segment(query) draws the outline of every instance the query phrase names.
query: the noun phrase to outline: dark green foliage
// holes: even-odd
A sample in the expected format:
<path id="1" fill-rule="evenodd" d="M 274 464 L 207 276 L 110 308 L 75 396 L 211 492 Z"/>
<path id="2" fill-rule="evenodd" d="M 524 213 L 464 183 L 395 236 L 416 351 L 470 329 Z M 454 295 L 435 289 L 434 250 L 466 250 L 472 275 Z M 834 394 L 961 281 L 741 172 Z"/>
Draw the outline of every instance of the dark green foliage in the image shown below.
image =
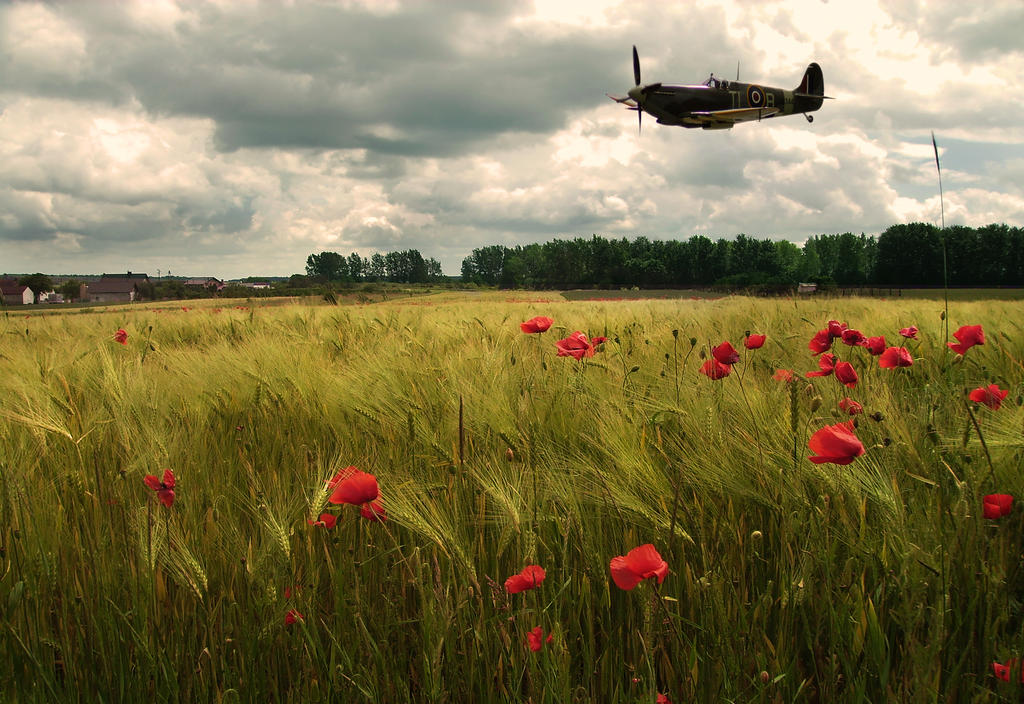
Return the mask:
<path id="1" fill-rule="evenodd" d="M 462 281 L 505 288 L 669 288 L 716 285 L 738 287 L 760 286 L 794 286 L 799 282 L 815 282 L 844 287 L 870 285 L 943 286 L 943 248 L 945 244 L 949 286 L 1024 286 L 1024 230 L 997 223 L 978 229 L 958 225 L 943 230 L 922 222 L 890 226 L 878 238 L 850 233 L 811 236 L 801 247 L 785 240 L 756 239 L 741 233 L 731 240 L 722 238 L 714 241 L 701 234 L 687 240 L 607 239 L 594 234 L 591 238 L 556 239 L 545 243 L 511 247 L 492 245 L 475 249 L 462 263 Z"/>
<path id="2" fill-rule="evenodd" d="M 387 281 L 401 283 L 428 283 L 440 281 L 443 277 L 439 261 L 432 258 L 425 259 L 417 249 L 399 250 L 384 254 L 375 253 L 369 258 L 363 258 L 356 251 L 346 257 L 339 253 L 326 251 L 308 256 L 306 266 L 306 274 L 309 278 L 322 283 L 333 282 Z"/>

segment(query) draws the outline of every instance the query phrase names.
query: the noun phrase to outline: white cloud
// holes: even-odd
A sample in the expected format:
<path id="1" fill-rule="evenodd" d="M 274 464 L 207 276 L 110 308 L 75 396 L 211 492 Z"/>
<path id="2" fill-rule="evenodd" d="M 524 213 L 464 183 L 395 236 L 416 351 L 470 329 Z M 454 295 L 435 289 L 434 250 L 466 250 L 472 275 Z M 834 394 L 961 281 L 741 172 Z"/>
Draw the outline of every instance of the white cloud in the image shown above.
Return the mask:
<path id="1" fill-rule="evenodd" d="M 802 239 L 821 232 L 875 232 L 895 222 L 939 220 L 930 132 L 935 130 L 942 150 L 947 222 L 976 225 L 1023 220 L 1024 96 L 1005 89 L 1024 71 L 1024 54 L 1017 46 L 1019 3 L 973 6 L 950 3 L 713 2 L 683 5 L 540 1 L 473 6 L 346 2 L 333 5 L 143 2 L 96 5 L 21 3 L 0 6 L 0 240 L 8 271 L 191 270 L 205 275 L 286 274 L 302 270 L 307 254 L 327 248 L 358 252 L 416 247 L 454 273 L 472 248 L 497 243 L 513 245 L 578 234 L 686 238 L 694 233 Z M 731 76 L 739 60 L 742 79 L 793 86 L 809 61 L 819 61 L 831 96 L 811 126 L 795 116 L 713 133 L 660 126 L 648 116 L 638 136 L 635 115 L 603 97 L 632 86 L 631 44 L 639 45 L 644 81 L 696 82 L 712 71 Z"/>

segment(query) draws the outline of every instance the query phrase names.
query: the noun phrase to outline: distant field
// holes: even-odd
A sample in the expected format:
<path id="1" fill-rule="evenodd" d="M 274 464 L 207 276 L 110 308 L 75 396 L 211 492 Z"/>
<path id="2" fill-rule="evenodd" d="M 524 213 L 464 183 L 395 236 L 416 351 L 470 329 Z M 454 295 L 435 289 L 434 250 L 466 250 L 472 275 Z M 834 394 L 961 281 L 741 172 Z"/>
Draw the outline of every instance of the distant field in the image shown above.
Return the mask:
<path id="1" fill-rule="evenodd" d="M 569 300 L 633 300 L 694 298 L 701 299 L 712 299 L 730 295 L 740 295 L 717 291 L 694 289 L 624 289 L 622 290 L 575 290 L 563 291 L 562 295 Z M 898 300 L 903 299 L 943 300 L 944 294 L 943 289 L 924 289 L 889 287 L 872 287 L 860 289 L 845 289 L 825 290 L 812 294 L 800 294 L 796 296 L 802 300 L 812 301 L 833 298 L 858 297 Z M 949 290 L 948 294 L 949 300 L 970 301 L 1005 300 L 1009 301 L 1024 300 L 1024 288 L 958 288 Z"/>
<path id="2" fill-rule="evenodd" d="M 995 300 L 1018 301 L 1024 299 L 1024 288 L 952 288 L 947 292 L 950 301 L 976 301 Z M 944 296 L 943 289 L 917 289 L 906 288 L 898 290 L 900 298 L 919 299 L 942 300 Z"/>
<path id="3" fill-rule="evenodd" d="M 7 309 L 0 326 L 0 701 L 654 702 L 660 692 L 675 702 L 1019 701 L 1021 689 L 996 677 L 992 666 L 1024 656 L 1024 512 L 1015 501 L 1005 516 L 987 519 L 984 496 L 1024 494 L 1024 330 L 1018 302 L 951 302 L 948 326 L 982 325 L 986 341 L 958 355 L 949 349 L 936 300 L 724 298 L 681 307 L 678 300 L 574 301 L 552 292 L 486 291 L 445 293 L 333 306 L 312 299 L 268 307 L 263 299 L 125 306 L 24 316 Z M 857 374 L 850 387 L 825 374 L 807 343 L 832 318 L 907 350 L 913 366 L 887 369 L 863 347 L 833 341 L 832 351 Z M 864 451 L 842 464 L 811 462 L 811 437 L 852 417 L 838 405 L 847 397 L 864 405 L 852 431 Z M 351 465 L 376 476 L 385 523 L 364 518 L 369 505 L 330 504 L 326 483 Z M 611 561 L 648 543 L 668 565 L 650 564 L 633 590 L 617 587 Z M 608 338 L 590 358 L 558 357 L 555 342 L 577 331 Z M 709 379 L 711 348 L 728 339 L 739 357 L 725 378 Z M 547 573 L 538 587 L 512 594 L 505 582 L 531 564 Z M 1008 392 L 997 410 L 968 399 L 968 392 L 993 384 Z M 518 326 L 536 315 L 554 319 L 548 332 L 527 335 Z M 761 349 L 745 350 L 744 331 L 768 336 Z M 898 330 L 918 326 L 917 340 L 903 340 Z M 794 371 L 793 382 L 774 379 L 779 368 Z"/>

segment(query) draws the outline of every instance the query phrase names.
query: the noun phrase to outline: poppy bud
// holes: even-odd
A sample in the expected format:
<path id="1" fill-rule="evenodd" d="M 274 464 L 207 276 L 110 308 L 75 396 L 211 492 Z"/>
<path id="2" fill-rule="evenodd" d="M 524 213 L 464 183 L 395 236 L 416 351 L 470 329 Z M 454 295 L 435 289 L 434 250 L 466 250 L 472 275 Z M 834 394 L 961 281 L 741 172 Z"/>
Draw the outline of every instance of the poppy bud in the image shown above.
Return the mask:
<path id="1" fill-rule="evenodd" d="M 699 358 L 703 360 L 704 359 L 706 359 L 706 353 L 704 349 L 702 348 L 699 353 Z"/>
<path id="2" fill-rule="evenodd" d="M 945 315 L 945 311 L 941 311 L 943 312 L 940 312 L 940 321 L 944 321 L 946 316 Z"/>
<path id="3" fill-rule="evenodd" d="M 514 460 L 514 453 L 512 449 L 509 447 L 506 451 L 506 459 L 510 462 Z"/>
<path id="4" fill-rule="evenodd" d="M 760 678 L 762 682 L 762 683 L 767 684 L 770 680 L 770 676 L 768 672 L 763 670 L 760 674 Z"/>
<path id="5" fill-rule="evenodd" d="M 673 329 L 672 332 L 673 338 L 678 339 L 679 334 L 679 330 L 677 329 Z"/>
<path id="6" fill-rule="evenodd" d="M 744 337 L 749 337 L 750 335 L 750 330 L 746 330 L 744 333 Z"/>
<path id="7" fill-rule="evenodd" d="M 634 366 L 630 369 L 629 374 L 634 373 L 640 370 L 640 367 L 638 366 Z"/>
<path id="8" fill-rule="evenodd" d="M 813 412 L 817 410 L 820 406 L 822 402 L 822 398 L 819 396 L 815 396 L 810 402 L 810 411 Z"/>
<path id="9" fill-rule="evenodd" d="M 690 343 L 691 347 L 692 347 L 696 346 L 697 342 L 697 340 L 695 337 L 691 337 L 690 339 Z"/>
<path id="10" fill-rule="evenodd" d="M 763 536 L 761 531 L 757 530 L 756 530 L 751 533 L 750 538 L 753 540 L 760 540 Z"/>

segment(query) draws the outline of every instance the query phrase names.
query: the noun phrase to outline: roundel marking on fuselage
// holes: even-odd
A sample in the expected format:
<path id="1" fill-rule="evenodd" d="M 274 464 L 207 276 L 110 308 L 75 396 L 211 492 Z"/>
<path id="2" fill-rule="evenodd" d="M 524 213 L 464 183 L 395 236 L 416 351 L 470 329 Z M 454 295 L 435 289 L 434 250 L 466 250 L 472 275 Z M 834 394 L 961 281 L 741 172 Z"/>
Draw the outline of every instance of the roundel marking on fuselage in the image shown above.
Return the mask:
<path id="1" fill-rule="evenodd" d="M 764 107 L 765 103 L 765 94 L 762 88 L 756 85 L 750 85 L 747 92 L 748 103 L 750 107 L 759 108 Z"/>

